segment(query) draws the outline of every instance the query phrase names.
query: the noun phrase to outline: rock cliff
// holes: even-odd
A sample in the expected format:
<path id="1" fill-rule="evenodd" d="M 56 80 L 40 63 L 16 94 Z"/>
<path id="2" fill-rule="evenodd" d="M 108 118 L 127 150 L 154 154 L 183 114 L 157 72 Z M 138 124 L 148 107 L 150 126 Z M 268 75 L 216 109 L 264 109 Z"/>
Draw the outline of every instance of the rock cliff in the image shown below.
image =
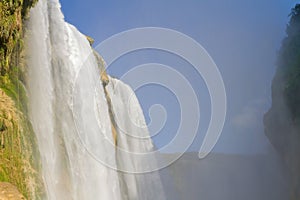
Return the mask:
<path id="1" fill-rule="evenodd" d="M 35 137 L 27 114 L 27 97 L 24 85 L 25 85 L 26 67 L 23 41 L 24 35 L 24 25 L 29 13 L 30 8 L 35 4 L 37 0 L 1 0 L 0 5 L 0 182 L 8 182 L 16 187 L 14 191 L 18 190 L 23 194 L 18 197 L 29 199 L 38 199 L 42 198 L 43 190 L 42 182 L 39 171 L 40 167 L 38 150 Z M 1 195 L 7 194 L 7 199 L 21 199 L 10 195 L 12 186 L 5 183 L 0 183 L 0 187 Z M 2 195 L 0 199 L 5 199 Z"/>
<path id="2" fill-rule="evenodd" d="M 264 118 L 265 132 L 268 137 L 280 155 L 287 167 L 287 171 L 289 172 L 291 188 L 290 193 L 290 199 L 295 200 L 300 198 L 300 117 L 300 3 L 292 10 L 290 22 L 287 27 L 287 35 L 282 44 L 279 54 L 277 65 L 277 71 L 272 84 L 272 107 L 266 114 Z"/>

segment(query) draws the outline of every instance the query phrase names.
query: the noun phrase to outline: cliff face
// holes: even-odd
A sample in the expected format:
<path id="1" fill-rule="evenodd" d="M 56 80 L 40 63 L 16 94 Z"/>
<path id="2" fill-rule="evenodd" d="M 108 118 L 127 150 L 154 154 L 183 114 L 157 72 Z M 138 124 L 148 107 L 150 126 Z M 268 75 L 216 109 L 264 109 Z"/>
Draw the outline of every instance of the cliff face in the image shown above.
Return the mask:
<path id="1" fill-rule="evenodd" d="M 287 36 L 284 40 L 279 54 L 277 71 L 272 84 L 272 100 L 273 100 L 271 109 L 266 114 L 264 120 L 266 134 L 283 159 L 288 169 L 290 175 L 291 191 L 291 199 L 300 199 L 300 119 L 300 5 L 296 5 L 296 7 L 292 10 L 290 22 L 287 28 Z"/>
<path id="2" fill-rule="evenodd" d="M 0 3 L 0 182 L 8 182 L 16 186 L 21 193 L 28 199 L 39 199 L 42 195 L 42 182 L 39 173 L 39 155 L 35 138 L 27 114 L 27 98 L 24 86 L 24 77 L 26 73 L 26 66 L 24 60 L 24 50 L 23 46 L 24 28 L 23 24 L 28 14 L 30 8 L 34 5 L 37 0 L 1 0 Z"/>

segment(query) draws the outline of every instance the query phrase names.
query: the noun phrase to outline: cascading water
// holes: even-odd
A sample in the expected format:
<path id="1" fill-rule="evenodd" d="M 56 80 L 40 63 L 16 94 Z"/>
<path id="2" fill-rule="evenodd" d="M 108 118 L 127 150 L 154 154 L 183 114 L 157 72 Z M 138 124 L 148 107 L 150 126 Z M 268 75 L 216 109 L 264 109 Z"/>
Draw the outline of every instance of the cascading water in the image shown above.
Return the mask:
<path id="1" fill-rule="evenodd" d="M 47 195 L 47 199 L 74 200 L 114 199 L 118 200 L 125 199 L 141 199 L 145 200 L 160 199 L 165 199 L 161 182 L 158 172 L 144 175 L 122 173 L 113 169 L 124 170 L 130 168 L 139 169 L 146 165 L 155 165 L 124 154 L 122 150 L 141 152 L 151 151 L 153 147 L 151 139 L 138 140 L 127 135 L 126 132 L 148 137 L 149 133 L 145 127 L 144 117 L 139 104 L 131 89 L 120 81 L 110 78 L 108 83 L 103 84 L 99 78 L 100 71 L 97 59 L 85 36 L 78 31 L 71 25 L 65 22 L 58 0 L 41 0 L 32 11 L 28 25 L 28 79 L 29 107 L 32 124 L 37 137 L 41 156 L 43 177 Z M 137 125 L 145 128 L 136 128 Z M 110 168 L 104 164 L 109 163 Z"/>

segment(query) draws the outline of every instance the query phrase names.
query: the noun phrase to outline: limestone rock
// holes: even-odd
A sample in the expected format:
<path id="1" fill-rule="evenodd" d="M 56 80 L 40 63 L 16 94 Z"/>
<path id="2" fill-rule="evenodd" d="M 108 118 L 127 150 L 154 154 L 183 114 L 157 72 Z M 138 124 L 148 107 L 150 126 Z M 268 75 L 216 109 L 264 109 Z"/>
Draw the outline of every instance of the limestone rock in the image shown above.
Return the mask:
<path id="1" fill-rule="evenodd" d="M 18 190 L 15 186 L 9 183 L 1 182 L 0 185 L 0 200 L 25 200 L 25 198 Z"/>
<path id="2" fill-rule="evenodd" d="M 94 39 L 92 37 L 88 36 L 86 36 L 86 37 L 92 47 L 93 43 L 94 45 Z"/>
<path id="3" fill-rule="evenodd" d="M 99 66 L 101 78 L 103 85 L 106 86 L 109 82 L 109 78 L 106 72 L 105 65 L 106 67 L 106 64 L 104 60 L 98 52 L 94 51 L 94 54 L 97 61 L 98 66 Z"/>

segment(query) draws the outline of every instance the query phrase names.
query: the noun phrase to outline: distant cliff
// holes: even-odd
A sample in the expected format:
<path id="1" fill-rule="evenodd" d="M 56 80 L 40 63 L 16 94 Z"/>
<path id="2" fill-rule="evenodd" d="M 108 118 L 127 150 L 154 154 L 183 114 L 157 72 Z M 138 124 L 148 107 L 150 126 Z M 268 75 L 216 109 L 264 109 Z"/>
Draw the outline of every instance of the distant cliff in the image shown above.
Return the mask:
<path id="1" fill-rule="evenodd" d="M 25 55 L 23 46 L 24 30 L 24 22 L 28 15 L 31 7 L 35 4 L 37 0 L 1 0 L 0 3 L 0 182 L 8 182 L 16 186 L 21 193 L 28 199 L 40 199 L 43 192 L 42 182 L 39 173 L 40 166 L 39 161 L 39 154 L 34 134 L 27 115 L 27 96 L 24 88 L 26 72 Z"/>
<path id="2" fill-rule="evenodd" d="M 272 107 L 264 117 L 265 131 L 266 134 L 283 159 L 288 169 L 290 175 L 291 189 L 291 199 L 296 200 L 300 199 L 300 3 L 291 11 L 290 20 L 286 30 L 287 36 L 283 41 L 278 57 L 276 74 L 272 84 Z"/>

